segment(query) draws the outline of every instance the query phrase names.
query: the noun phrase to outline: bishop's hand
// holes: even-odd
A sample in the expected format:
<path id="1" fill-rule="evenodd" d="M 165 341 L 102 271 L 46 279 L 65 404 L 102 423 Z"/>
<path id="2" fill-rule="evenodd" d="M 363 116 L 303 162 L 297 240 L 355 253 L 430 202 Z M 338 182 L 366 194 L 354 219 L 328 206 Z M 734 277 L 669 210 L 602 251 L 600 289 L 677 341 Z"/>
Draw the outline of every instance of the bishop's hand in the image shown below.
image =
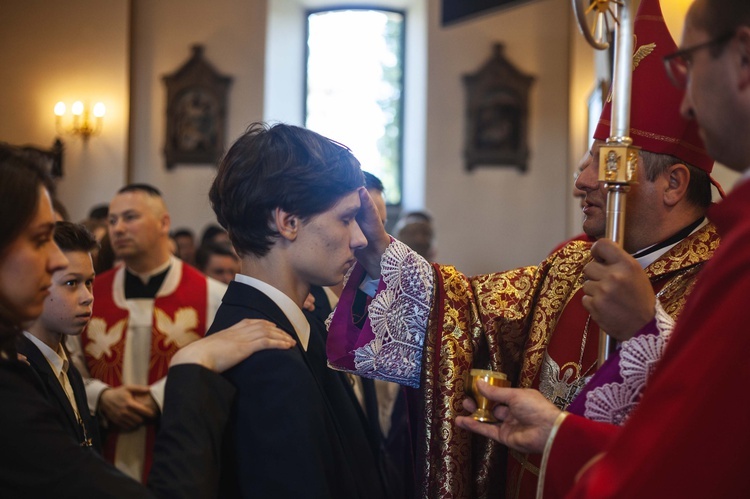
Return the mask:
<path id="1" fill-rule="evenodd" d="M 610 240 L 602 239 L 593 244 L 591 251 L 594 258 L 584 269 L 584 275 L 587 280 L 583 286 L 585 295 L 582 300 L 582 304 L 601 328 L 609 335 L 619 341 L 630 339 L 635 333 L 655 317 L 655 296 L 651 282 L 639 263 L 624 250 Z"/>
<path id="2" fill-rule="evenodd" d="M 356 218 L 358 224 L 368 242 L 366 247 L 356 251 L 355 255 L 358 260 L 365 268 L 369 276 L 373 278 L 380 278 L 380 263 L 382 256 L 391 241 L 390 236 L 386 233 L 385 228 L 375 205 L 366 189 L 362 186 L 359 190 L 359 194 L 361 206 Z"/>

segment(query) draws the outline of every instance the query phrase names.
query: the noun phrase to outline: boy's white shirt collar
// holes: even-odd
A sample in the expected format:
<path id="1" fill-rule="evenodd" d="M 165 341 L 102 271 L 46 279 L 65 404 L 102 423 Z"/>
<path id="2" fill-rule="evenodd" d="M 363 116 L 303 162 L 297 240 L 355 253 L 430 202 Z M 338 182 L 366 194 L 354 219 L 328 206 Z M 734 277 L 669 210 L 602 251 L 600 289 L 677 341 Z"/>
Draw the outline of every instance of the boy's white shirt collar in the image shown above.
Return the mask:
<path id="1" fill-rule="evenodd" d="M 310 325 L 305 316 L 302 310 L 294 301 L 281 291 L 269 284 L 252 277 L 238 273 L 235 277 L 235 281 L 253 287 L 267 296 L 279 307 L 290 322 L 294 328 L 303 349 L 307 351 L 310 333 Z"/>

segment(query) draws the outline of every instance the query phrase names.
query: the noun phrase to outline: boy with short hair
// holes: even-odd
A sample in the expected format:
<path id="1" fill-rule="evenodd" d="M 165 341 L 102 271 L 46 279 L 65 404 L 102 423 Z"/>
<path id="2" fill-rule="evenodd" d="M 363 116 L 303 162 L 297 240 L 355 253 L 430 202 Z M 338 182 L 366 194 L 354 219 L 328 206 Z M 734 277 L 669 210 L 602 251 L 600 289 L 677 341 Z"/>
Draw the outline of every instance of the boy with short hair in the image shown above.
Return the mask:
<path id="1" fill-rule="evenodd" d="M 98 245 L 92 234 L 83 225 L 57 221 L 53 238 L 68 260 L 68 266 L 54 273 L 42 314 L 37 320 L 30 324 L 18 343 L 18 352 L 25 356 L 37 378 L 37 384 L 52 406 L 57 408 L 61 424 L 80 446 L 101 450 L 97 423 L 88 410 L 86 395 L 81 376 L 69 358 L 64 345 L 65 337 L 79 335 L 88 323 L 91 316 L 93 300 L 92 287 L 95 273 L 93 267 L 91 253 Z"/>
<path id="2" fill-rule="evenodd" d="M 241 259 L 241 271 L 229 286 L 208 334 L 245 318 L 261 318 L 271 321 L 298 341 L 296 347 L 286 351 L 264 351 L 224 373 L 237 389 L 236 409 L 230 422 L 227 454 L 223 460 L 221 497 L 245 497 L 367 499 L 390 497 L 383 482 L 377 436 L 368 431 L 363 413 L 344 374 L 329 369 L 326 364 L 325 326 L 316 316 L 301 309 L 312 285 L 329 286 L 340 283 L 355 261 L 354 252 L 368 244 L 356 220 L 361 202 L 370 202 L 359 163 L 347 148 L 306 129 L 280 124 L 272 127 L 256 122 L 232 146 L 221 163 L 208 196 L 219 221 L 227 231 Z"/>

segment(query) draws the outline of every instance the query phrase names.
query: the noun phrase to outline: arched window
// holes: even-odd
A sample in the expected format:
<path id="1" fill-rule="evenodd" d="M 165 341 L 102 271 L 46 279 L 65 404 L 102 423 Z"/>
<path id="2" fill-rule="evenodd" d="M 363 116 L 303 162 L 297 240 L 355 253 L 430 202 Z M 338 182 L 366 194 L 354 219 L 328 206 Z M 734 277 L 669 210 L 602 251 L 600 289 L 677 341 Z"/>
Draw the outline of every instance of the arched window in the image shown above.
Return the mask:
<path id="1" fill-rule="evenodd" d="M 364 169 L 379 177 L 385 186 L 388 204 L 397 205 L 401 203 L 402 191 L 402 170 L 405 13 L 401 11 L 365 8 L 339 8 L 307 11 L 307 39 L 305 111 L 305 126 L 350 147 Z"/>

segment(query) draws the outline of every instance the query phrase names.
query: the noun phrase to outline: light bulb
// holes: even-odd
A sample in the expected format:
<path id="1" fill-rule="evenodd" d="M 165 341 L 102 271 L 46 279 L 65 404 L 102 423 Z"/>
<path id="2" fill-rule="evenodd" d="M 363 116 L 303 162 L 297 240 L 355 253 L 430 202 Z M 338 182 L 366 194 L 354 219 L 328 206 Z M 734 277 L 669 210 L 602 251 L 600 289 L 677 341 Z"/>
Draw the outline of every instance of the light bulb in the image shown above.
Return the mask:
<path id="1" fill-rule="evenodd" d="M 106 110 L 104 103 L 99 102 L 94 105 L 93 110 L 93 115 L 98 118 L 102 118 L 105 114 Z"/>
<path id="2" fill-rule="evenodd" d="M 73 103 L 72 108 L 72 114 L 76 116 L 79 116 L 83 114 L 83 111 L 84 107 L 82 102 L 81 101 L 77 101 Z"/>
<path id="3" fill-rule="evenodd" d="M 64 102 L 60 101 L 54 106 L 54 114 L 59 117 L 65 116 L 64 115 L 66 111 L 66 106 Z"/>

